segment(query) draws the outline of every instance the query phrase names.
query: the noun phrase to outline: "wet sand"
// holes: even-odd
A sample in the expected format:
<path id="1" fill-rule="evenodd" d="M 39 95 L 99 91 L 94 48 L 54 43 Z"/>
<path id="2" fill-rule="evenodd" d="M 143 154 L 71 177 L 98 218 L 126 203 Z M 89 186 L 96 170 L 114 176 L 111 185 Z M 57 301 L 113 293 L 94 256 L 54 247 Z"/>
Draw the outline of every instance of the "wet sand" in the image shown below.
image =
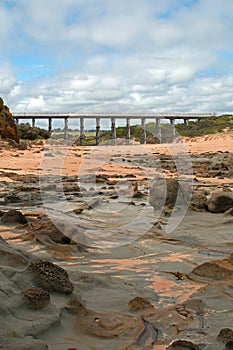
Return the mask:
<path id="1" fill-rule="evenodd" d="M 233 138 L 225 133 L 222 137 L 211 136 L 190 140 L 186 139 L 184 144 L 162 145 L 150 145 L 78 147 L 63 144 L 37 145 L 23 151 L 1 147 L 0 184 L 0 226 L 2 239 L 0 243 L 1 295 L 1 345 L 3 349 L 24 349 L 26 345 L 33 349 L 80 349 L 84 350 L 103 349 L 115 350 L 152 349 L 165 350 L 173 340 L 180 339 L 190 340 L 204 349 L 224 349 L 226 342 L 216 338 L 222 328 L 232 328 L 233 264 L 231 255 L 233 251 L 232 230 L 233 221 L 231 212 L 214 213 L 207 211 L 202 201 L 208 199 L 215 190 L 233 191 L 232 180 Z M 193 198 L 189 204 L 180 207 L 179 202 L 173 209 L 165 205 L 162 212 L 154 211 L 149 200 L 149 188 L 158 174 L 173 178 L 177 176 L 177 166 L 180 178 L 192 185 Z M 37 259 L 51 262 L 65 269 L 69 277 L 49 265 L 49 273 L 42 269 L 39 274 L 30 266 Z M 26 218 L 26 224 L 13 217 L 7 221 L 4 217 L 11 209 L 20 211 Z M 32 306 L 26 297 L 34 294 Z"/>

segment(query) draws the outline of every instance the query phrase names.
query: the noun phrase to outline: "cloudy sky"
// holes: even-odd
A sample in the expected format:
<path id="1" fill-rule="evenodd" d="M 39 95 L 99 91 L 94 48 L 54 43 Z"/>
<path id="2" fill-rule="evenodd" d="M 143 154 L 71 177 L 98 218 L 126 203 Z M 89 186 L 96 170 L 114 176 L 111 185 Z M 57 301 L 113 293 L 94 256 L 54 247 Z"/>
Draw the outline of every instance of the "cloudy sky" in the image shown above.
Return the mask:
<path id="1" fill-rule="evenodd" d="M 166 111 L 187 112 L 233 112 L 233 0 L 42 0 L 0 0 L 0 95 L 13 112 L 41 111 L 70 112 L 99 108 L 122 109 L 135 106 L 138 111 L 148 109 L 160 112 Z"/>

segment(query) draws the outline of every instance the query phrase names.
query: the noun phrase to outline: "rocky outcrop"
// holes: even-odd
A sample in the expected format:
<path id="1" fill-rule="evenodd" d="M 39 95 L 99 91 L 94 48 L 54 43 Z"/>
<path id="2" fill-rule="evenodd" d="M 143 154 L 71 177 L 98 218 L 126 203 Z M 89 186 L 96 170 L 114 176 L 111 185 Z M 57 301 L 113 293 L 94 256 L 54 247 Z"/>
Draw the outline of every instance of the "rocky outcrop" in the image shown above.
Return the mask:
<path id="1" fill-rule="evenodd" d="M 16 142 L 17 143 L 19 143 L 19 138 L 16 123 L 15 123 L 13 115 L 10 113 L 9 109 L 4 103 L 3 99 L 0 96 L 0 139 L 8 140 L 12 140 Z"/>

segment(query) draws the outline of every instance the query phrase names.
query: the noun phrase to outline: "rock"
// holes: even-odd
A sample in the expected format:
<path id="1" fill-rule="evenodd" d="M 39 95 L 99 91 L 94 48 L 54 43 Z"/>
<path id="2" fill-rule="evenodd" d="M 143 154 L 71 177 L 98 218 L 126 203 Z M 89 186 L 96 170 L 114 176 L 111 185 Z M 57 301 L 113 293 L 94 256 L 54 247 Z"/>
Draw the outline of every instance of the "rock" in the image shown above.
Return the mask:
<path id="1" fill-rule="evenodd" d="M 229 209 L 224 213 L 224 215 L 229 216 L 233 216 L 233 207 Z"/>
<path id="2" fill-rule="evenodd" d="M 182 204 L 188 201 L 189 196 L 190 188 L 189 183 L 182 182 L 178 180 L 178 178 L 165 179 L 165 178 L 158 176 L 157 180 L 154 183 L 149 190 L 149 202 L 152 207 L 156 210 L 161 210 L 163 207 L 165 205 L 171 208 L 175 206 L 178 198 L 179 200 L 178 204 Z M 180 189 L 180 194 L 179 192 Z"/>
<path id="3" fill-rule="evenodd" d="M 137 182 L 133 182 L 132 185 L 133 191 L 132 198 L 139 198 L 143 197 L 143 193 L 141 191 L 140 192 L 138 188 L 138 184 Z"/>
<path id="4" fill-rule="evenodd" d="M 173 179 L 165 179 L 161 177 L 158 177 L 152 186 L 149 190 L 149 202 L 154 209 L 160 209 L 165 205 L 167 205 L 174 206 L 176 201 L 178 190 L 178 181 Z"/>
<path id="5" fill-rule="evenodd" d="M 18 144 L 18 149 L 21 150 L 27 150 L 28 146 L 26 142 L 25 141 L 21 141 L 19 145 Z"/>
<path id="6" fill-rule="evenodd" d="M 63 293 L 72 293 L 74 288 L 72 284 L 69 279 L 67 272 L 61 267 L 50 262 L 45 260 L 36 259 L 30 264 L 29 269 L 33 272 L 36 283 L 42 288 L 49 290 L 58 292 Z"/>
<path id="7" fill-rule="evenodd" d="M 131 300 L 130 300 L 128 304 L 129 310 L 134 311 L 144 309 L 150 307 L 154 308 L 153 307 L 153 306 L 149 301 L 142 297 L 138 297 L 138 296 Z"/>
<path id="8" fill-rule="evenodd" d="M 206 204 L 208 208 L 209 211 L 215 213 L 221 213 L 225 212 L 230 209 L 233 208 L 233 193 L 231 192 L 226 192 L 222 190 L 221 191 L 217 191 L 213 193 L 207 201 Z"/>
<path id="9" fill-rule="evenodd" d="M 49 293 L 41 289 L 37 288 L 30 288 L 32 289 L 28 289 L 23 292 L 23 298 L 29 308 L 36 309 L 41 309 L 48 305 L 50 301 L 50 297 Z"/>
<path id="10" fill-rule="evenodd" d="M 10 112 L 8 107 L 4 105 L 4 102 L 2 98 L 0 96 L 0 139 L 11 140 L 15 141 L 18 145 L 19 141 L 19 139 L 17 127 L 16 123 L 15 123 L 13 115 Z"/>
<path id="11" fill-rule="evenodd" d="M 17 267 L 17 269 L 24 269 L 28 266 L 29 262 L 27 257 L 22 251 L 18 250 L 17 250 L 12 247 L 0 236 L 0 265 L 2 266 L 13 267 L 13 268 Z"/>
<path id="12" fill-rule="evenodd" d="M 233 330 L 229 328 L 223 328 L 223 330 L 222 328 L 217 336 L 217 340 L 223 342 L 221 343 L 227 344 L 229 342 L 233 342 Z"/>
<path id="13" fill-rule="evenodd" d="M 21 202 L 21 198 L 17 195 L 13 193 L 11 193 L 7 195 L 4 198 L 4 202 L 5 204 L 12 203 L 16 203 Z"/>
<path id="14" fill-rule="evenodd" d="M 206 209 L 206 200 L 207 198 L 204 192 L 205 191 L 195 191 L 193 192 L 191 201 L 190 205 L 191 209 L 193 209 L 199 211 L 205 211 Z"/>
<path id="15" fill-rule="evenodd" d="M 233 350 L 233 340 L 230 340 L 232 341 L 228 341 L 225 345 L 225 348 L 222 350 Z"/>
<path id="16" fill-rule="evenodd" d="M 207 279 L 218 280 L 228 279 L 233 277 L 233 265 L 230 257 L 229 259 L 217 260 L 206 262 L 195 267 L 189 275 L 188 274 L 189 278 L 196 280 L 200 277 L 200 281 L 202 279 Z"/>
<path id="17" fill-rule="evenodd" d="M 165 349 L 168 350 L 200 350 L 200 347 L 194 344 L 190 341 L 182 340 L 177 340 L 175 341 L 174 341 Z"/>
<path id="18" fill-rule="evenodd" d="M 26 224 L 27 222 L 27 220 L 23 214 L 19 211 L 13 209 L 11 210 L 10 210 L 3 215 L 1 219 L 2 223 L 13 224 L 17 223 L 22 224 Z"/>
<path id="19" fill-rule="evenodd" d="M 1 347 L 2 350 L 27 350 L 25 349 L 32 350 L 47 350 L 49 349 L 47 344 L 42 341 L 33 339 L 29 337 L 25 337 L 27 338 L 11 338 L 11 340 L 7 342 L 4 346 Z"/>
<path id="20" fill-rule="evenodd" d="M 126 315 L 125 317 L 122 313 L 112 312 L 111 311 L 107 312 L 102 311 L 98 312 L 93 311 L 85 308 L 75 297 L 68 302 L 67 306 L 67 310 L 72 313 L 77 315 L 76 326 L 77 326 L 77 330 L 83 333 L 98 337 L 109 338 L 114 338 L 128 332 L 138 325 L 137 319 Z M 141 321 L 141 323 L 142 330 L 145 327 Z"/>

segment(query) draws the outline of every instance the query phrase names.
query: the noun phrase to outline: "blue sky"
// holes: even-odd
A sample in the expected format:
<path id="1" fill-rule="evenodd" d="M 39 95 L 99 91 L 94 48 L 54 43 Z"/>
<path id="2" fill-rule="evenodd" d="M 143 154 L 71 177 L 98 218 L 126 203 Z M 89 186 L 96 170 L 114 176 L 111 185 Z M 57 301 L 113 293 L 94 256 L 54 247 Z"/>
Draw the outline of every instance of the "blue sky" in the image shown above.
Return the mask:
<path id="1" fill-rule="evenodd" d="M 73 112 L 81 110 L 103 110 L 107 108 L 116 111 L 129 108 L 139 111 L 152 110 L 159 112 L 167 111 L 186 112 L 214 112 L 218 113 L 233 112 L 233 0 L 120 0 L 116 1 L 110 0 L 0 0 L 0 41 L 1 45 L 0 56 L 0 95 L 12 111 L 35 112 L 43 111 L 66 112 Z"/>

